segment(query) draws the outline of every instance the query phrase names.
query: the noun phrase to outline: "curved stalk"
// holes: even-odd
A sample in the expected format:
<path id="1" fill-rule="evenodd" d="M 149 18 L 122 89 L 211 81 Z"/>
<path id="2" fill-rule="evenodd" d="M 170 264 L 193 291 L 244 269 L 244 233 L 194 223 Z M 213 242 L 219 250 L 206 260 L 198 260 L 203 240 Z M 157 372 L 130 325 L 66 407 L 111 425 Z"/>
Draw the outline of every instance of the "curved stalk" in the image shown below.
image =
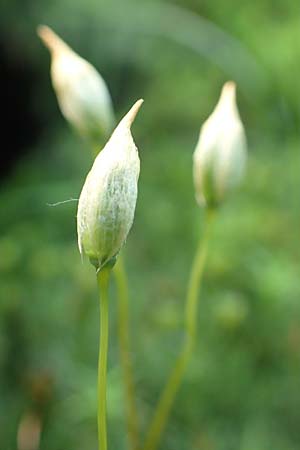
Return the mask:
<path id="1" fill-rule="evenodd" d="M 181 351 L 177 359 L 165 386 L 160 398 L 151 423 L 145 439 L 143 450 L 154 450 L 158 447 L 160 439 L 169 417 L 170 412 L 187 366 L 195 343 L 197 327 L 197 315 L 199 295 L 204 270 L 207 257 L 211 226 L 214 215 L 214 210 L 207 210 L 203 238 L 200 239 L 190 274 L 187 292 L 185 312 L 185 340 Z"/>
<path id="2" fill-rule="evenodd" d="M 108 339 L 109 323 L 108 291 L 110 271 L 110 268 L 105 268 L 98 272 L 97 273 L 97 278 L 100 296 L 100 334 L 99 349 L 98 372 L 98 440 L 99 450 L 107 450 L 107 436 L 106 413 L 107 368 Z"/>

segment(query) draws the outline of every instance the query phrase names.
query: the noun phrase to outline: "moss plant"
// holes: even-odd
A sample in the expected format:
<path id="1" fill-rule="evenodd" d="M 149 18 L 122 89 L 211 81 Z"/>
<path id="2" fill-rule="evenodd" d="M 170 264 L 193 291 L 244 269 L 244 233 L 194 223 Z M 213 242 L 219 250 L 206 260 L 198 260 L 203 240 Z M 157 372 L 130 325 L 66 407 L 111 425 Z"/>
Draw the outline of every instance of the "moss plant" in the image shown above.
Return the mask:
<path id="1" fill-rule="evenodd" d="M 139 425 L 135 397 L 135 387 L 132 366 L 131 356 L 130 329 L 129 296 L 128 279 L 123 255 L 120 253 L 112 271 L 116 283 L 117 291 L 117 316 L 118 342 L 122 375 L 122 379 L 125 397 L 126 400 L 125 405 L 126 425 L 129 444 L 131 450 L 137 449 L 139 444 Z M 96 157 L 99 152 L 99 146 L 92 146 L 92 154 Z"/>
<path id="2" fill-rule="evenodd" d="M 133 222 L 137 193 L 137 184 L 139 173 L 139 157 L 129 129 L 143 101 L 138 101 L 121 121 L 102 151 L 98 154 L 98 143 L 110 134 L 114 120 L 112 104 L 108 90 L 100 74 L 86 61 L 81 58 L 48 27 L 40 26 L 38 33 L 52 55 L 51 73 L 53 86 L 63 115 L 80 134 L 88 139 L 96 158 L 83 187 L 78 204 L 77 225 L 79 251 L 88 257 L 96 269 L 100 300 L 100 334 L 98 376 L 98 418 L 99 450 L 107 450 L 106 413 L 106 385 L 109 319 L 109 305 L 108 296 L 110 273 L 114 270 L 118 294 L 118 335 L 122 370 L 126 401 L 126 411 L 128 434 L 131 450 L 139 448 L 138 418 L 135 406 L 133 378 L 130 357 L 128 283 L 122 258 L 117 259 Z M 200 290 L 207 257 L 212 225 L 217 208 L 238 184 L 243 175 L 246 161 L 246 140 L 243 126 L 237 109 L 234 82 L 229 82 L 224 85 L 218 105 L 202 127 L 194 155 L 194 181 L 197 202 L 206 209 L 204 232 L 199 241 L 188 282 L 185 311 L 185 338 L 183 344 L 159 401 L 145 439 L 143 450 L 155 450 L 158 446 L 194 347 L 197 329 L 197 315 Z"/>
<path id="3" fill-rule="evenodd" d="M 126 239 L 133 222 L 137 196 L 137 184 L 139 175 L 140 165 L 137 149 L 131 135 L 130 128 L 142 103 L 140 99 L 129 111 L 116 128 L 107 144 L 96 158 L 83 186 L 79 200 L 77 218 L 78 243 L 80 254 L 85 254 L 96 268 L 97 278 L 100 294 L 100 336 L 98 374 L 98 420 L 99 450 L 107 450 L 106 423 L 106 382 L 108 339 L 108 289 L 110 272 Z"/>
<path id="4" fill-rule="evenodd" d="M 197 328 L 197 314 L 200 289 L 207 256 L 212 224 L 217 208 L 238 184 L 242 177 L 246 162 L 246 141 L 243 124 L 240 119 L 236 103 L 236 87 L 234 82 L 227 82 L 224 86 L 218 103 L 214 111 L 202 126 L 200 133 L 199 140 L 194 153 L 194 164 L 193 168 L 196 199 L 200 206 L 204 206 L 206 211 L 204 233 L 200 239 L 190 274 L 186 297 L 185 324 L 185 338 L 182 349 L 178 356 L 159 401 L 145 439 L 143 450 L 154 450 L 158 447 L 162 433 L 165 427 L 178 390 L 183 379 L 184 373 L 191 356 L 195 341 Z"/>

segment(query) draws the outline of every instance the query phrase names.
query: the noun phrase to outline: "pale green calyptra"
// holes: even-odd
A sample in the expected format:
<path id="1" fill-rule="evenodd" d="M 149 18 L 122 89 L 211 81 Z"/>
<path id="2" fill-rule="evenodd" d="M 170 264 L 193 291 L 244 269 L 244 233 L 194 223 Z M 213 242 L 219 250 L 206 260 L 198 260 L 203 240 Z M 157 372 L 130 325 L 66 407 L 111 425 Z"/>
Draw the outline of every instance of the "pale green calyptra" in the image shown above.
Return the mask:
<path id="1" fill-rule="evenodd" d="M 99 270 L 117 255 L 125 241 L 133 222 L 137 196 L 137 185 L 140 168 L 138 152 L 131 134 L 131 126 L 143 100 L 139 100 L 133 106 L 116 128 L 104 148 L 97 156 L 91 169 L 88 174 L 79 198 L 77 218 L 78 246 L 81 254 L 86 254 Z"/>
<path id="2" fill-rule="evenodd" d="M 213 112 L 201 127 L 199 138 L 194 154 L 194 162 L 193 169 L 196 198 L 199 204 L 210 208 L 218 206 L 240 182 L 244 174 L 247 157 L 247 148 L 244 128 L 240 118 L 236 103 L 236 87 L 234 82 L 227 82 L 223 87 L 220 98 Z"/>
<path id="3" fill-rule="evenodd" d="M 38 34 L 51 53 L 51 76 L 52 82 L 62 114 L 77 132 L 95 145 L 105 141 L 112 131 L 114 127 L 115 121 L 112 103 L 110 95 L 104 79 L 92 65 L 72 50 L 49 26 L 42 25 L 38 27 Z"/>

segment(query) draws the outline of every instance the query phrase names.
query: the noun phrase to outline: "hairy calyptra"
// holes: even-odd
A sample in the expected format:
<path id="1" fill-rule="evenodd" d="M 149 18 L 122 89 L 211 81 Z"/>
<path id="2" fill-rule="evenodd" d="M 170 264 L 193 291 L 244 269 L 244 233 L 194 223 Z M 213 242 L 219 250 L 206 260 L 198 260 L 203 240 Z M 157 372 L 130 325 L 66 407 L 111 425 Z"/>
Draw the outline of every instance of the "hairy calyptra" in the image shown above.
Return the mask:
<path id="1" fill-rule="evenodd" d="M 236 86 L 234 82 L 227 82 L 223 87 L 219 101 L 213 112 L 201 127 L 199 139 L 194 154 L 194 164 L 193 168 L 196 199 L 200 205 L 204 205 L 210 208 L 218 206 L 239 183 L 244 173 L 247 156 L 246 139 L 243 125 L 240 118 L 236 103 Z"/>
<path id="2" fill-rule="evenodd" d="M 120 122 L 102 151 L 97 156 L 84 184 L 79 200 L 77 218 L 78 245 L 81 254 L 86 254 L 94 266 L 99 270 L 116 257 L 125 241 L 133 222 L 137 196 L 137 185 L 140 168 L 138 152 L 132 137 L 130 128 L 143 101 L 139 99 Z"/>
<path id="3" fill-rule="evenodd" d="M 114 116 L 111 98 L 107 87 L 102 77 L 92 65 L 78 55 L 52 30 L 44 25 L 40 25 L 37 30 L 40 37 L 51 53 L 51 74 L 52 82 L 62 114 L 73 127 L 83 136 L 95 144 L 99 144 L 107 139 L 114 127 Z"/>

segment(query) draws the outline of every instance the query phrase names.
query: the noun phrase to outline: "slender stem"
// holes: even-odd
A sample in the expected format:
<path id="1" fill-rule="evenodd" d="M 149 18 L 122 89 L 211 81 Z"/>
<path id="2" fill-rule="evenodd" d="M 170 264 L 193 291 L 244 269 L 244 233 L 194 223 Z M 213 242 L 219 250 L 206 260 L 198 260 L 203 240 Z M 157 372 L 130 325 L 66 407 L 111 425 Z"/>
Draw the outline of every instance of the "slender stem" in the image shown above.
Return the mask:
<path id="1" fill-rule="evenodd" d="M 126 417 L 128 433 L 128 437 L 131 450 L 136 450 L 138 446 L 138 417 L 136 409 L 134 390 L 134 383 L 132 373 L 132 368 L 130 354 L 129 312 L 128 284 L 122 256 L 120 254 L 114 269 L 114 273 L 117 286 L 118 296 L 118 334 L 120 354 L 121 363 L 126 401 Z"/>
<path id="2" fill-rule="evenodd" d="M 107 450 L 107 436 L 106 413 L 106 406 L 107 364 L 108 342 L 109 321 L 108 316 L 109 309 L 108 304 L 108 291 L 110 270 L 109 268 L 105 268 L 97 273 L 97 278 L 100 295 L 100 334 L 99 349 L 98 372 L 98 440 L 99 450 Z"/>
<path id="3" fill-rule="evenodd" d="M 165 386 L 160 398 L 151 423 L 145 439 L 143 450 L 155 450 L 158 446 L 162 434 L 165 427 L 173 404 L 193 349 L 196 336 L 197 324 L 197 314 L 199 294 L 201 283 L 206 261 L 210 236 L 211 224 L 214 215 L 212 210 L 207 210 L 205 221 L 205 227 L 202 239 L 200 239 L 191 270 L 187 291 L 185 315 L 185 330 L 186 334 L 184 343 L 181 351 L 177 359 Z"/>
<path id="4" fill-rule="evenodd" d="M 202 277 L 204 270 L 207 257 L 209 242 L 212 228 L 212 224 L 215 214 L 215 209 L 207 209 L 206 211 L 204 229 L 202 237 L 199 241 L 194 260 L 191 270 L 190 275 L 187 292 L 185 315 L 185 324 L 187 335 L 193 343 L 196 337 L 197 325 L 197 313 L 200 288 L 201 288 Z"/>

